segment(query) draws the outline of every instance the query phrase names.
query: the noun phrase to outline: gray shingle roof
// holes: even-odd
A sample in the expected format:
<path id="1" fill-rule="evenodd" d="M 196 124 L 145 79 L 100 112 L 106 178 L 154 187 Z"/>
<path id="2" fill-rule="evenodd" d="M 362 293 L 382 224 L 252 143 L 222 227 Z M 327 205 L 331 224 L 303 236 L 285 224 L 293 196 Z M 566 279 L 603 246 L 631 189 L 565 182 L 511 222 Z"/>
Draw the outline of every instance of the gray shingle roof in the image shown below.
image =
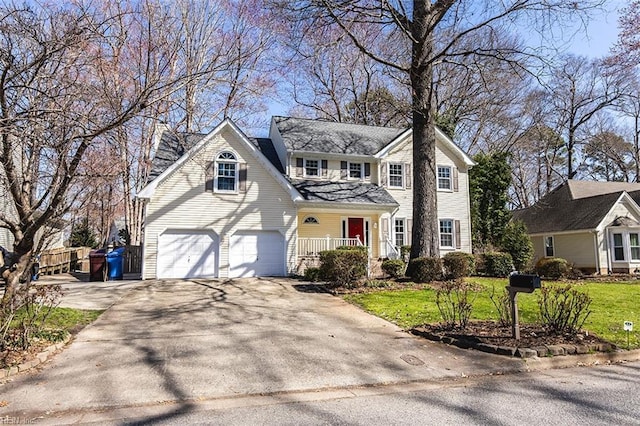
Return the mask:
<path id="1" fill-rule="evenodd" d="M 407 129 L 392 128 L 332 122 L 319 120 L 284 117 L 276 116 L 274 120 L 286 147 L 290 151 L 326 152 L 356 155 L 374 155 Z"/>
<path id="2" fill-rule="evenodd" d="M 148 178 L 147 183 L 151 182 L 180 158 L 190 149 L 203 139 L 206 135 L 198 133 L 176 133 L 169 131 L 164 131 L 162 135 L 152 162 L 152 167 Z"/>
<path id="3" fill-rule="evenodd" d="M 585 230 L 591 230 L 596 228 L 611 209 L 622 193 L 626 190 L 637 189 L 629 194 L 636 202 L 640 201 L 640 184 L 632 184 L 608 182 L 591 182 L 570 180 L 552 191 L 531 207 L 514 211 L 513 215 L 514 219 L 523 221 L 527 227 L 529 233 L 536 234 L 540 233 Z"/>
<path id="4" fill-rule="evenodd" d="M 271 140 L 267 138 L 248 138 L 276 168 L 279 172 L 284 174 L 284 168 L 280 161 L 280 160 Z"/>
<path id="5" fill-rule="evenodd" d="M 349 203 L 397 206 L 398 204 L 392 196 L 384 189 L 374 184 L 361 182 L 345 182 L 306 180 L 300 180 L 292 179 L 292 184 L 307 201 L 316 202 L 326 202 Z"/>

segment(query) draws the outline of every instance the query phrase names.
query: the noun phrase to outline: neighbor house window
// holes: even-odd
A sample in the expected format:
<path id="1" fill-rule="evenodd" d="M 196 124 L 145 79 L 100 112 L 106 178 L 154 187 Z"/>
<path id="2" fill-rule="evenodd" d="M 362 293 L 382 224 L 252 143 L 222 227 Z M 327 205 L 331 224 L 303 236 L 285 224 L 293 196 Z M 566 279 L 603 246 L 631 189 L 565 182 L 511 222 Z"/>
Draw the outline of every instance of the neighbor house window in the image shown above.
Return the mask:
<path id="1" fill-rule="evenodd" d="M 453 220 L 448 219 L 439 221 L 440 235 L 440 247 L 453 247 L 454 236 L 453 233 Z"/>
<path id="2" fill-rule="evenodd" d="M 438 185 L 438 189 L 447 190 L 452 190 L 451 166 L 438 166 L 437 169 Z"/>
<path id="3" fill-rule="evenodd" d="M 389 187 L 403 188 L 403 164 L 389 164 Z"/>
<path id="4" fill-rule="evenodd" d="M 614 233 L 613 236 L 614 259 L 614 260 L 619 261 L 625 261 L 624 252 L 623 237 L 621 233 Z"/>
<path id="5" fill-rule="evenodd" d="M 640 260 L 640 238 L 638 233 L 630 233 L 629 235 L 631 259 L 634 260 Z"/>
<path id="6" fill-rule="evenodd" d="M 229 152 L 223 152 L 217 157 L 216 176 L 216 191 L 236 192 L 237 175 L 238 169 L 237 164 L 237 160 L 234 154 Z"/>
<path id="7" fill-rule="evenodd" d="M 349 163 L 349 177 L 351 178 L 362 179 L 362 164 L 360 163 Z"/>
<path id="8" fill-rule="evenodd" d="M 405 232 L 405 220 L 403 219 L 395 219 L 394 225 L 395 235 L 395 245 L 399 247 L 400 247 L 404 245 Z"/>
<path id="9" fill-rule="evenodd" d="M 545 238 L 545 256 L 548 257 L 554 257 L 554 239 L 552 236 L 548 236 L 546 237 Z"/>
<path id="10" fill-rule="evenodd" d="M 630 254 L 631 260 L 640 260 L 640 235 L 637 233 L 629 233 L 629 242 Z"/>
<path id="11" fill-rule="evenodd" d="M 305 164 L 305 175 L 308 176 L 319 176 L 319 161 L 317 160 L 310 160 L 306 159 L 304 160 Z"/>
<path id="12" fill-rule="evenodd" d="M 317 218 L 313 216 L 309 216 L 305 218 L 303 222 L 305 224 L 319 224 L 319 222 Z"/>

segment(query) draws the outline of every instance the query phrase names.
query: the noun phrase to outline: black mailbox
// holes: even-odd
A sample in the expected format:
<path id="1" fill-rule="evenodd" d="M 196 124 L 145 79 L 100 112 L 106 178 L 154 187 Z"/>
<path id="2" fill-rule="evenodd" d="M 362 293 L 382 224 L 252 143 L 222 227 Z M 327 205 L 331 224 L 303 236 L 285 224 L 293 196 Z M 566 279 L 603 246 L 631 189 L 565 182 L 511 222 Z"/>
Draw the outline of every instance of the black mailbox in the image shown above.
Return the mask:
<path id="1" fill-rule="evenodd" d="M 532 291 L 535 289 L 541 288 L 541 280 L 538 275 L 528 274 L 513 274 L 509 276 L 509 285 L 512 287 L 527 289 Z"/>

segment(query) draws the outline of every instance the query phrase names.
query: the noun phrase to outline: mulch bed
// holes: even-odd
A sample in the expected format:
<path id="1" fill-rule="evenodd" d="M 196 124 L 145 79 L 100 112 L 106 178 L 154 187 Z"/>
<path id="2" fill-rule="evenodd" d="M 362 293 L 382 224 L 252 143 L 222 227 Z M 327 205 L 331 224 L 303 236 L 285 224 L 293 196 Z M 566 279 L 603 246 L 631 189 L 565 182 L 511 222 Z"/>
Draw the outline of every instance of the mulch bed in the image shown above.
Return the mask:
<path id="1" fill-rule="evenodd" d="M 525 357 L 524 352 L 517 349 L 531 349 L 536 351 L 539 356 L 554 354 L 552 348 L 563 348 L 561 355 L 566 355 L 600 351 L 610 351 L 616 349 L 615 345 L 587 331 L 575 335 L 567 334 L 552 334 L 544 326 L 535 324 L 520 324 L 520 341 L 513 338 L 511 326 L 503 326 L 493 321 L 471 321 L 465 329 L 451 329 L 441 324 L 426 324 L 411 330 L 414 334 L 434 340 L 443 342 L 466 348 L 474 348 L 489 352 L 493 352 L 505 355 L 516 355 Z M 533 356 L 532 352 L 529 356 Z"/>

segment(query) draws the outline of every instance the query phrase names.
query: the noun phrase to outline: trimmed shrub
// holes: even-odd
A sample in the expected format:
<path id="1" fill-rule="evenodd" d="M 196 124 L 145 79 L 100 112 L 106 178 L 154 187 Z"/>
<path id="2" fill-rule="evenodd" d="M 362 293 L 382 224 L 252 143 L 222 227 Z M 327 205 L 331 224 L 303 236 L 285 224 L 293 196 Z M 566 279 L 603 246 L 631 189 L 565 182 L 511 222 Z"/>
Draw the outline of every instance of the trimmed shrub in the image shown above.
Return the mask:
<path id="1" fill-rule="evenodd" d="M 486 269 L 485 262 L 484 253 L 476 253 L 478 254 L 474 254 L 475 268 L 476 273 L 479 274 L 486 274 Z"/>
<path id="2" fill-rule="evenodd" d="M 331 286 L 351 288 L 357 285 L 357 281 L 365 276 L 367 271 L 368 257 L 367 252 L 362 250 L 350 250 L 330 250 L 320 252 L 320 267 L 319 275 L 321 279 L 327 281 Z"/>
<path id="3" fill-rule="evenodd" d="M 427 257 L 411 259 L 407 267 L 406 275 L 411 278 L 415 282 L 422 283 L 431 282 L 442 278 L 443 273 L 442 262 L 441 258 Z"/>
<path id="4" fill-rule="evenodd" d="M 400 259 L 387 259 L 382 262 L 381 269 L 388 275 L 394 278 L 398 278 L 404 275 L 404 272 L 406 268 L 405 262 Z"/>
<path id="5" fill-rule="evenodd" d="M 411 250 L 411 245 L 404 245 L 400 247 L 400 253 L 401 259 L 408 263 Z"/>
<path id="6" fill-rule="evenodd" d="M 473 255 L 465 252 L 449 252 L 443 258 L 443 264 L 446 277 L 450 279 L 456 279 L 469 276 L 475 273 L 475 259 Z"/>
<path id="7" fill-rule="evenodd" d="M 342 246 L 339 246 L 334 250 L 361 251 L 368 254 L 368 250 L 367 246 L 361 245 L 346 245 Z"/>
<path id="8" fill-rule="evenodd" d="M 511 255 L 515 269 L 519 271 L 523 271 L 530 267 L 530 263 L 533 257 L 534 249 L 530 238 L 528 235 L 526 227 L 522 221 L 513 221 L 508 223 L 504 230 L 504 234 L 501 241 L 501 247 L 503 251 L 508 253 Z"/>
<path id="9" fill-rule="evenodd" d="M 320 268 L 316 267 L 309 267 L 305 270 L 304 275 L 304 279 L 308 281 L 315 282 L 319 281 L 320 279 Z"/>
<path id="10" fill-rule="evenodd" d="M 538 260 L 535 267 L 536 273 L 541 276 L 547 278 L 551 279 L 555 279 L 566 278 L 571 272 L 571 267 L 565 259 L 556 257 L 549 258 L 542 258 Z"/>
<path id="11" fill-rule="evenodd" d="M 483 254 L 484 267 L 486 275 L 496 277 L 507 277 L 513 270 L 513 262 L 510 254 L 499 252 L 488 252 Z"/>

